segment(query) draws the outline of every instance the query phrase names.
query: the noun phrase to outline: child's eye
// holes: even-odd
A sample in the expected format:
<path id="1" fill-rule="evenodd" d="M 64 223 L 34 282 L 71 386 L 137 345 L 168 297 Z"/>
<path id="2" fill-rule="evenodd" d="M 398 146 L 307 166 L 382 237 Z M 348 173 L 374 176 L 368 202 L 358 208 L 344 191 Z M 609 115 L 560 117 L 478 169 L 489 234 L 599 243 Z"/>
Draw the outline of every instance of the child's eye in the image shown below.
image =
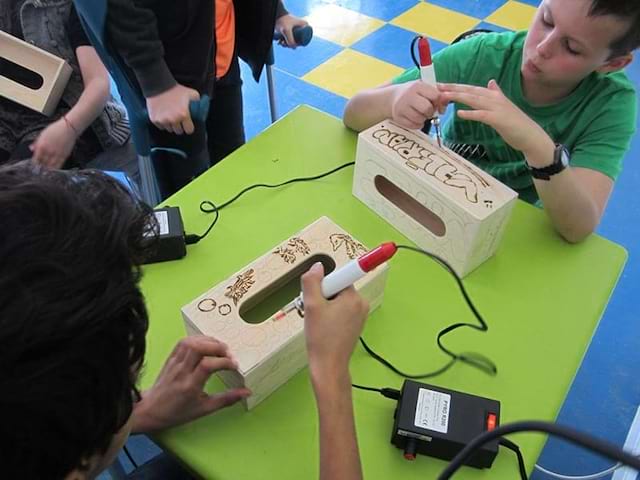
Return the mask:
<path id="1" fill-rule="evenodd" d="M 580 55 L 580 52 L 573 49 L 571 47 L 568 41 L 565 42 L 565 47 L 568 52 L 572 55 Z"/>
<path id="2" fill-rule="evenodd" d="M 551 27 L 554 25 L 544 16 L 542 16 L 542 23 L 546 26 Z"/>

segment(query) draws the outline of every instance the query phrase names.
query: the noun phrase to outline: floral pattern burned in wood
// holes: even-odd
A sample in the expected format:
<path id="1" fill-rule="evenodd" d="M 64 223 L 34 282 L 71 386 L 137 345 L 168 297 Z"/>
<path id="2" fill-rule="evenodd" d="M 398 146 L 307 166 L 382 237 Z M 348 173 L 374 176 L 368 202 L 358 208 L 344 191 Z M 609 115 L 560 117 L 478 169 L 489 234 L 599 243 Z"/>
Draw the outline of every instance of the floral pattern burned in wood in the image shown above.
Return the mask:
<path id="1" fill-rule="evenodd" d="M 286 263 L 293 264 L 297 259 L 297 254 L 304 256 L 309 255 L 311 251 L 307 243 L 302 239 L 298 237 L 294 237 L 289 240 L 285 246 L 278 247 L 273 253 L 280 256 Z"/>
<path id="2" fill-rule="evenodd" d="M 357 258 L 368 251 L 365 246 L 360 243 L 356 241 L 349 235 L 337 233 L 330 235 L 329 239 L 333 248 L 333 252 L 337 252 L 340 248 L 344 247 L 349 258 L 353 259 Z"/>
<path id="3" fill-rule="evenodd" d="M 226 297 L 231 299 L 236 307 L 238 303 L 255 283 L 254 269 L 250 269 L 238 276 L 234 284 L 227 287 L 225 294 Z"/>

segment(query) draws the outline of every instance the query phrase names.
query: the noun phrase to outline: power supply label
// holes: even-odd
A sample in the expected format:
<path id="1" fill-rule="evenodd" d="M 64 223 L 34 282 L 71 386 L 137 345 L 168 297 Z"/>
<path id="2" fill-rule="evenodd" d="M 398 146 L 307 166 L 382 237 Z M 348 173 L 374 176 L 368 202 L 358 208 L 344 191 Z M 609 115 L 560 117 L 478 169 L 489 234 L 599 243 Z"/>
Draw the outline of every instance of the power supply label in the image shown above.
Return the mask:
<path id="1" fill-rule="evenodd" d="M 446 434 L 448 431 L 448 426 L 450 410 L 451 395 L 431 390 L 420 388 L 418 394 L 414 423 L 418 427 Z"/>
<path id="2" fill-rule="evenodd" d="M 169 226 L 168 215 L 166 211 L 154 211 L 155 216 L 158 222 L 159 228 L 159 235 L 165 235 L 169 233 Z"/>

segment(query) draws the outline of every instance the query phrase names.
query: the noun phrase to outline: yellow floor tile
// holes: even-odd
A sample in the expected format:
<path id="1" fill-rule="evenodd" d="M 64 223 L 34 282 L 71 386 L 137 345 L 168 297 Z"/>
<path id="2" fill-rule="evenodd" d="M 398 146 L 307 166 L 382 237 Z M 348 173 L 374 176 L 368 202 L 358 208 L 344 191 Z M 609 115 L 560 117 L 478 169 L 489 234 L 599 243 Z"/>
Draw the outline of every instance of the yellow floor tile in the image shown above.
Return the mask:
<path id="1" fill-rule="evenodd" d="M 375 87 L 387 81 L 401 73 L 404 69 L 352 50 L 346 49 L 313 70 L 302 78 L 306 81 L 329 91 L 347 98 L 364 89 Z"/>
<path id="2" fill-rule="evenodd" d="M 314 35 L 346 47 L 351 45 L 384 25 L 383 21 L 359 13 L 333 4 L 325 4 L 313 9 L 310 15 L 305 18 L 313 27 Z"/>
<path id="3" fill-rule="evenodd" d="M 414 7 L 389 22 L 395 25 L 435 39 L 447 43 L 451 43 L 458 35 L 475 27 L 481 20 L 451 10 L 427 3 L 420 3 Z"/>
<path id="4" fill-rule="evenodd" d="M 515 1 L 509 1 L 487 18 L 486 21 L 512 30 L 524 30 L 528 29 L 536 11 L 535 7 Z"/>

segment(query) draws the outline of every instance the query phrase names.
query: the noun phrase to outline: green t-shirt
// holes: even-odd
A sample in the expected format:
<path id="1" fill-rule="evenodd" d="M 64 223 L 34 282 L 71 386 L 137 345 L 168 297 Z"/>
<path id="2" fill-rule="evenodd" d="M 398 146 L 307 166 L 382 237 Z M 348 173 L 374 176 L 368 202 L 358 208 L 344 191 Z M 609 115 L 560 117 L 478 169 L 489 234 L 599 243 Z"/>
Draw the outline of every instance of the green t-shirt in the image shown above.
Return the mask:
<path id="1" fill-rule="evenodd" d="M 624 72 L 605 74 L 593 73 L 583 80 L 569 96 L 554 105 L 539 107 L 530 105 L 523 95 L 520 72 L 523 46 L 527 32 L 507 32 L 478 35 L 447 47 L 436 54 L 433 60 L 438 81 L 444 83 L 461 83 L 486 87 L 490 79 L 495 79 L 507 97 L 546 131 L 555 142 L 565 145 L 571 153 L 571 165 L 597 170 L 615 180 L 620 172 L 623 159 L 635 130 L 637 105 L 635 89 Z M 523 154 L 507 145 L 494 129 L 481 123 L 457 118 L 456 111 L 467 107 L 455 103 L 453 118 L 444 126 L 443 133 L 447 146 L 518 192 L 523 200 L 533 203 L 539 199 L 531 176 L 526 167 Z M 392 83 L 402 83 L 420 78 L 418 68 L 412 68 L 395 78 Z"/>

